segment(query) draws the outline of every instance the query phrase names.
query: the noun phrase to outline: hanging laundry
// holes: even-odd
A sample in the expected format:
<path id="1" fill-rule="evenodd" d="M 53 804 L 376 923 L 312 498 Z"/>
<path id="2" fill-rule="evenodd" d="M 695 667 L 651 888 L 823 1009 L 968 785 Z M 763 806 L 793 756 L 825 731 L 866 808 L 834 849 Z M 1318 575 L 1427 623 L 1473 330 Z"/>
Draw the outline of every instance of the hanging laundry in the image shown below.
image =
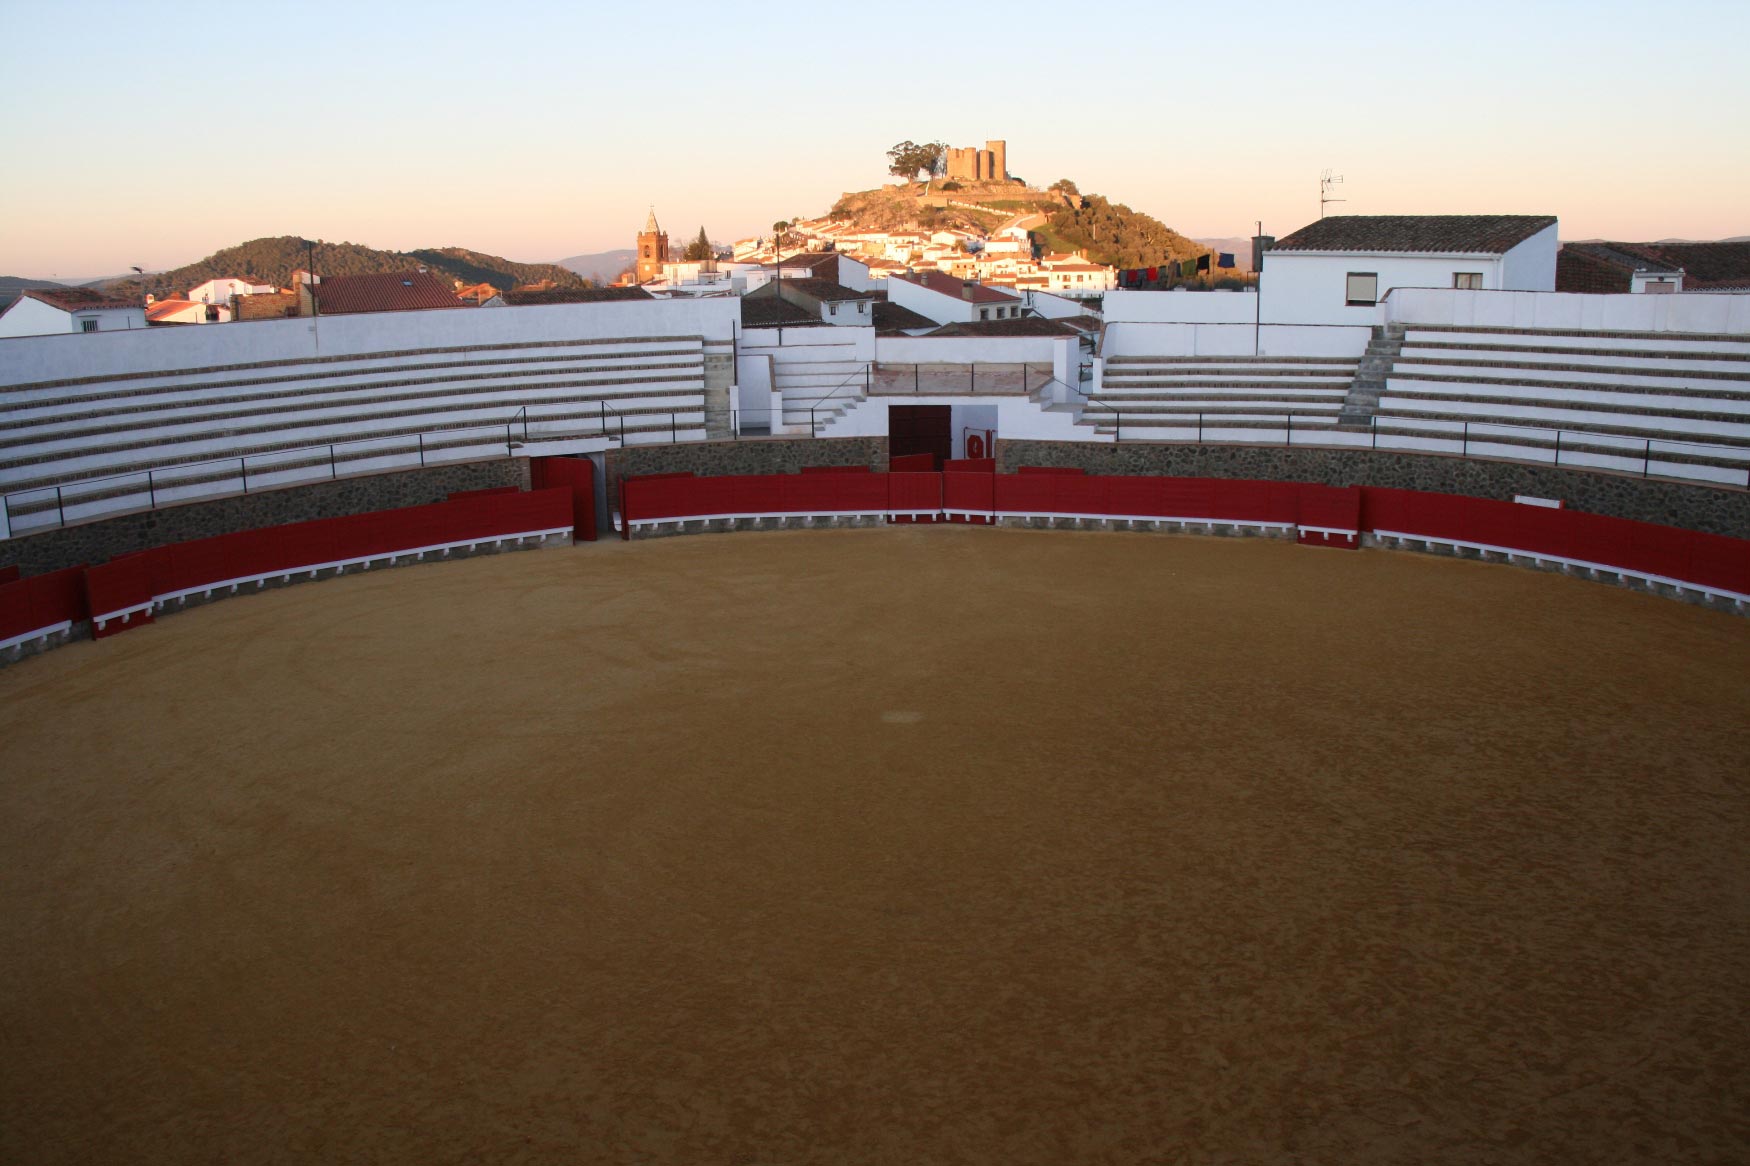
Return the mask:
<path id="1" fill-rule="evenodd" d="M 1187 259 L 1180 264 L 1180 272 L 1182 276 L 1189 277 L 1194 275 L 1198 269 L 1197 261 L 1194 259 Z"/>
<path id="2" fill-rule="evenodd" d="M 1197 257 L 1196 266 L 1197 272 L 1208 272 L 1210 269 L 1210 264 L 1211 256 L 1206 253 Z"/>
<path id="3" fill-rule="evenodd" d="M 1153 282 L 1157 281 L 1159 277 L 1158 274 L 1159 269 L 1155 267 L 1151 267 L 1146 269 L 1148 281 Z"/>
<path id="4" fill-rule="evenodd" d="M 1231 253 L 1219 253 L 1217 263 L 1218 267 L 1224 269 L 1231 269 L 1235 267 L 1235 256 Z"/>

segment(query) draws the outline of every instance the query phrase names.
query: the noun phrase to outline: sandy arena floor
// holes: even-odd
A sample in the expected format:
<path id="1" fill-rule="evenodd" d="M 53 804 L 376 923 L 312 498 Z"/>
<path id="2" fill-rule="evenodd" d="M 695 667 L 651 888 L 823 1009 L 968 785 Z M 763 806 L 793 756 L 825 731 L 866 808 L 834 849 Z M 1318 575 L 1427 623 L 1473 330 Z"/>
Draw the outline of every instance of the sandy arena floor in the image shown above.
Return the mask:
<path id="1" fill-rule="evenodd" d="M 529 553 L 383 572 L 231 600 L 0 671 L 0 1162 L 29 1163 L 517 1162 L 716 1163 L 1411 1163 L 1746 1162 L 1750 1153 L 1750 620 L 1548 574 L 1437 558 L 1159 535 L 922 528 L 692 537 Z"/>

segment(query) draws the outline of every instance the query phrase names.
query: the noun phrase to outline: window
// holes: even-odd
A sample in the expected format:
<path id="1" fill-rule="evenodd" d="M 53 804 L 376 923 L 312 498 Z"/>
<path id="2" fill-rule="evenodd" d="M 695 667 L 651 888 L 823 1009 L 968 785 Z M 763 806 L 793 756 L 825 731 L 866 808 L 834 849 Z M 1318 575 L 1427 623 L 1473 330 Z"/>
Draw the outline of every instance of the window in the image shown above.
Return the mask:
<path id="1" fill-rule="evenodd" d="M 1645 293 L 1662 294 L 1670 294 L 1675 292 L 1676 284 L 1674 280 L 1653 280 L 1646 283 L 1644 289 Z"/>
<path id="2" fill-rule="evenodd" d="M 1483 290 L 1483 273 L 1458 272 L 1453 274 L 1453 288 L 1460 290 Z"/>
<path id="3" fill-rule="evenodd" d="M 98 330 L 98 322 L 95 318 L 80 319 L 81 331 L 85 333 L 90 333 Z"/>
<path id="4" fill-rule="evenodd" d="M 980 309 L 980 319 L 987 320 L 991 318 L 989 309 Z"/>
<path id="5" fill-rule="evenodd" d="M 828 305 L 830 315 L 835 316 L 838 314 L 839 304 L 835 302 Z"/>
<path id="6" fill-rule="evenodd" d="M 1350 306 L 1371 306 L 1377 303 L 1377 273 L 1361 273 L 1349 272 L 1346 278 L 1346 304 Z"/>

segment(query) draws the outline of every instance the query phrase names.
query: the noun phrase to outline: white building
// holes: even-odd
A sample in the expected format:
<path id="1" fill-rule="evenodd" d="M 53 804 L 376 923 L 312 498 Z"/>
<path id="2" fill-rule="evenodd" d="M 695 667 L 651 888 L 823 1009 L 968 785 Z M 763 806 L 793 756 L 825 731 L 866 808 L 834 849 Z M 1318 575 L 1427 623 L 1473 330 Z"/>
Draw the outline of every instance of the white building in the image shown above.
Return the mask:
<path id="1" fill-rule="evenodd" d="M 253 280 L 234 277 L 219 277 L 205 282 L 189 290 L 184 298 L 190 302 L 230 306 L 234 297 L 240 295 L 269 294 L 278 290 L 274 285 Z"/>
<path id="2" fill-rule="evenodd" d="M 1274 243 L 1263 253 L 1262 304 L 1266 319 L 1307 324 L 1372 324 L 1378 316 L 1376 307 L 1397 288 L 1436 288 L 1474 290 L 1554 291 L 1556 278 L 1557 224 L 1556 216 L 1484 215 L 1476 216 L 1332 216 L 1313 223 Z"/>
<path id="3" fill-rule="evenodd" d="M 103 332 L 132 329 L 144 329 L 147 325 L 143 306 L 138 302 L 88 288 L 57 287 L 23 290 L 16 301 L 0 315 L 0 338 L 75 333 Z"/>
<path id="4" fill-rule="evenodd" d="M 226 306 L 185 299 L 159 299 L 147 305 L 145 313 L 148 324 L 197 324 L 230 322 L 232 309 Z"/>
<path id="5" fill-rule="evenodd" d="M 940 324 L 1018 318 L 1023 314 L 1023 304 L 1019 296 L 977 282 L 958 279 L 939 272 L 918 272 L 908 275 L 891 275 L 887 281 L 889 300 Z"/>

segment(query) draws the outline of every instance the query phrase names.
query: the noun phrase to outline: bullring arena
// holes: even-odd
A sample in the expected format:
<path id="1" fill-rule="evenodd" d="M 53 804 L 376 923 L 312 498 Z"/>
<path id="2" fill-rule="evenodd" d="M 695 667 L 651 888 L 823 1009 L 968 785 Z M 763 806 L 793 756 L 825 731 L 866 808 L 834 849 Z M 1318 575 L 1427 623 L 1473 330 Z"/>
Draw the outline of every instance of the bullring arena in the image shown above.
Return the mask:
<path id="1" fill-rule="evenodd" d="M 890 526 L 597 543 L 361 574 L 235 599 L 0 670 L 4 1031 L 0 1156 L 11 1162 L 236 1161 L 987 1162 L 1728 1162 L 1746 1155 L 1746 934 L 1750 624 L 1732 615 L 1557 575 L 1412 554 L 1150 533 Z"/>
<path id="2" fill-rule="evenodd" d="M 0 1163 L 54 1163 L 1734 1163 L 1750 1161 L 1750 454 L 1750 299 L 1726 294 L 1602 295 L 1404 286 L 1336 322 L 1273 321 L 1245 298 L 1115 290 L 1089 335 L 889 335 L 869 325 L 760 324 L 732 297 L 344 315 L 0 340 Z"/>

